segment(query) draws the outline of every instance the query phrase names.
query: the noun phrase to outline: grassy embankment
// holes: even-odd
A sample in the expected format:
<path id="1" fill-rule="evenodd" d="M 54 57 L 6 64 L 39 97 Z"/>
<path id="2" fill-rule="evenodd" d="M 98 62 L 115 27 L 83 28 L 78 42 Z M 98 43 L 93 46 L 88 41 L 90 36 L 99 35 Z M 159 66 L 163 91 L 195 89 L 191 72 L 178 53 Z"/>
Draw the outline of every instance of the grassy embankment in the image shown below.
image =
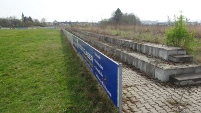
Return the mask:
<path id="1" fill-rule="evenodd" d="M 142 26 L 107 26 L 102 25 L 98 26 L 75 26 L 75 28 L 81 29 L 83 30 L 95 32 L 104 34 L 109 35 L 124 37 L 135 40 L 135 41 L 144 42 L 144 41 L 154 43 L 162 44 L 166 44 L 166 38 L 165 33 L 168 28 L 167 26 L 162 26 L 156 25 L 150 26 L 146 25 Z M 199 62 L 201 63 L 201 26 L 197 25 L 198 26 L 190 26 L 188 27 L 189 31 L 195 31 L 195 42 L 192 43 L 190 47 L 191 49 L 192 50 L 188 50 L 188 53 L 194 56 L 194 61 Z"/>
<path id="2" fill-rule="evenodd" d="M 43 113 L 45 112 L 50 113 L 63 112 L 72 113 L 76 113 L 109 112 L 107 113 L 115 112 L 115 109 L 111 102 L 107 97 L 106 94 L 101 91 L 100 90 L 95 79 L 93 79 L 91 74 L 87 71 L 85 66 L 83 64 L 79 59 L 77 55 L 59 30 L 55 29 L 37 29 L 33 30 L 0 30 L 0 113 L 24 113 L 28 112 L 37 113 Z"/>

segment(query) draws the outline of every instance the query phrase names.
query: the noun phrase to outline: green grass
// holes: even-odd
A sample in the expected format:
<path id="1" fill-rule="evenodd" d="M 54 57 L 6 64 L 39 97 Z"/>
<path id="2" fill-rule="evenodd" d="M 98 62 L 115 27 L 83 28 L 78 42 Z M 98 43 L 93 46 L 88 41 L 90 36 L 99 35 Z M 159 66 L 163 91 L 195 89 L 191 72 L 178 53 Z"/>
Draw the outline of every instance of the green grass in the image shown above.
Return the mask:
<path id="1" fill-rule="evenodd" d="M 33 30 L 0 30 L 0 112 L 5 113 L 46 113 L 44 112 L 51 113 L 61 112 L 72 113 L 82 113 L 105 112 L 111 113 L 112 112 L 116 112 L 115 108 L 112 103 L 106 95 L 98 86 L 96 81 L 90 73 L 79 59 L 79 58 L 62 34 L 58 29 L 37 29 Z"/>

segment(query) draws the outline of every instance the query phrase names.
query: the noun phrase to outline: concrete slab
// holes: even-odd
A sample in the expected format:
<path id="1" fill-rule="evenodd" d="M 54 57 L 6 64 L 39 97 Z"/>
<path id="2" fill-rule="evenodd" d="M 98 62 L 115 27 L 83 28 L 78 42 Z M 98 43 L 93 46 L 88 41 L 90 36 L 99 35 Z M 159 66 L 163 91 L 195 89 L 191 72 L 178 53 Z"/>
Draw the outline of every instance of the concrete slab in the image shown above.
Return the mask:
<path id="1" fill-rule="evenodd" d="M 190 55 L 171 55 L 168 57 L 169 61 L 180 63 L 192 62 L 193 61 L 193 57 Z"/>
<path id="2" fill-rule="evenodd" d="M 196 84 L 201 83 L 201 73 L 196 73 L 194 74 L 186 74 L 174 75 L 170 76 L 170 79 L 174 84 L 179 85 L 185 85 Z"/>

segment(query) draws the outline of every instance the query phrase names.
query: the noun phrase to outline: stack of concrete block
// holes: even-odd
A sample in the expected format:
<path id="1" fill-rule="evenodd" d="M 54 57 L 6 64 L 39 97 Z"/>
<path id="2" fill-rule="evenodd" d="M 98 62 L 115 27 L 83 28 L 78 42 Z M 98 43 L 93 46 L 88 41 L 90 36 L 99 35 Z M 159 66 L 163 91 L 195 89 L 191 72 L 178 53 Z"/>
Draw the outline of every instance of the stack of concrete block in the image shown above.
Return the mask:
<path id="1" fill-rule="evenodd" d="M 178 47 L 171 47 L 159 44 L 134 42 L 133 40 L 127 40 L 115 38 L 116 37 L 105 36 L 101 34 L 98 34 L 90 32 L 85 32 L 81 31 L 78 33 L 79 32 L 74 32 L 76 35 L 93 46 L 103 51 L 112 53 L 120 60 L 139 69 L 143 72 L 150 76 L 151 76 L 165 82 L 170 80 L 176 84 L 178 85 L 182 85 L 193 84 L 201 83 L 201 65 L 199 64 L 192 63 L 192 56 L 186 55 L 186 50 Z M 93 37 L 93 40 L 90 39 Z"/>

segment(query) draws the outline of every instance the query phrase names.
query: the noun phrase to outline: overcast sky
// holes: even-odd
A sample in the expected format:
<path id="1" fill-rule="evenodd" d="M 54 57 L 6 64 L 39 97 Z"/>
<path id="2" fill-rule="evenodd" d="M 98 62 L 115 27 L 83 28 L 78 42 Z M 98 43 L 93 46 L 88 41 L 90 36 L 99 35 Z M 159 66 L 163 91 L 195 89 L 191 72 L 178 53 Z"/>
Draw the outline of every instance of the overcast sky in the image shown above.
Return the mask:
<path id="1" fill-rule="evenodd" d="M 167 21 L 168 16 L 173 19 L 174 15 L 179 15 L 182 10 L 184 15 L 192 21 L 196 21 L 201 22 L 201 0 L 0 0 L 0 17 L 16 16 L 17 18 L 21 18 L 22 11 L 25 16 L 30 16 L 34 19 L 39 19 L 44 18 L 51 23 L 53 20 L 62 21 L 81 21 L 96 22 L 102 19 L 109 18 L 114 11 L 118 8 L 124 13 L 133 13 L 138 16 L 142 20 L 150 20 Z"/>

